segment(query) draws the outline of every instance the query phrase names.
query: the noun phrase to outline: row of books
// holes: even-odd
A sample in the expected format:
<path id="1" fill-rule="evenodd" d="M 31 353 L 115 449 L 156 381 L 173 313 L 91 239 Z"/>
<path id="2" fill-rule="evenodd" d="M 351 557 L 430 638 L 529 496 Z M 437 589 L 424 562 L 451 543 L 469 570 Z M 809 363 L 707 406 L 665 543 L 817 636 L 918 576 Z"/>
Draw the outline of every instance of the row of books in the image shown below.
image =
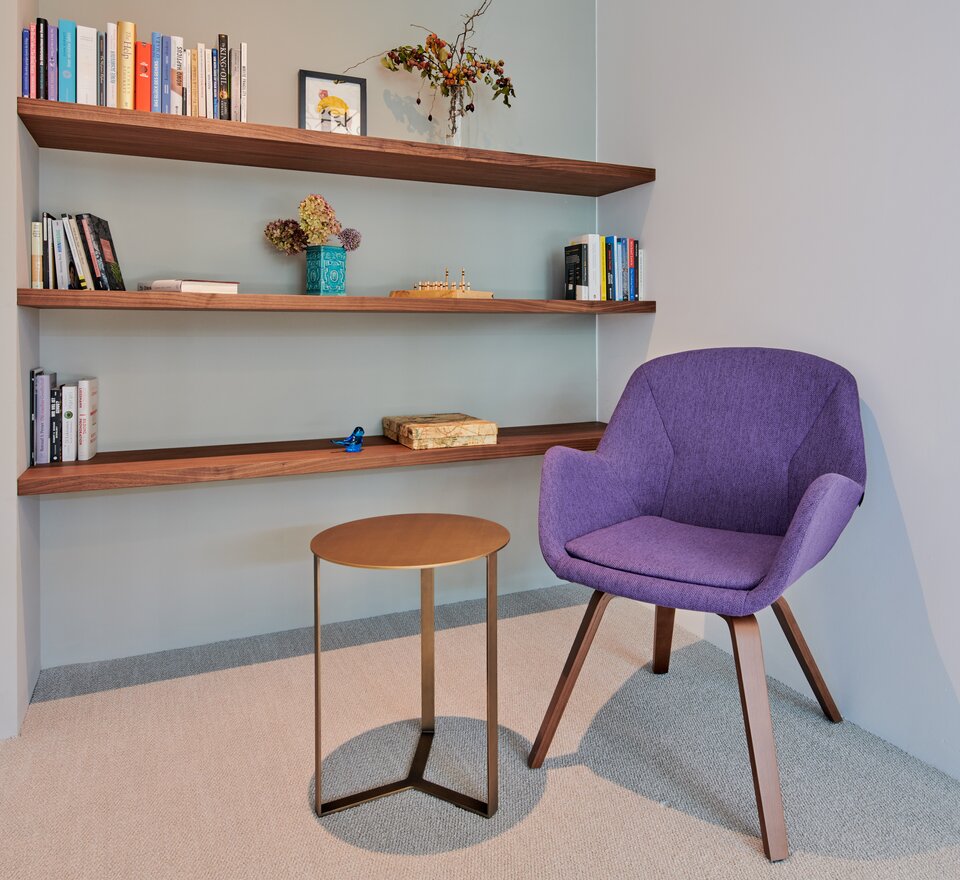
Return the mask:
<path id="1" fill-rule="evenodd" d="M 632 301 L 644 299 L 644 252 L 637 239 L 612 235 L 587 234 L 573 239 L 565 249 L 564 294 L 566 299 Z"/>
<path id="2" fill-rule="evenodd" d="M 73 215 L 63 214 L 58 218 L 44 211 L 41 220 L 31 223 L 31 287 L 36 289 L 125 290 L 124 282 L 108 222 L 90 213 Z"/>
<path id="3" fill-rule="evenodd" d="M 21 97 L 25 97 L 189 116 L 247 121 L 247 43 L 230 48 L 228 35 L 219 34 L 215 47 L 200 43 L 194 48 L 185 48 L 182 37 L 151 32 L 149 41 L 138 41 L 136 23 L 124 21 L 108 22 L 104 31 L 61 18 L 55 25 L 40 17 L 22 30 L 22 56 Z"/>
<path id="4" fill-rule="evenodd" d="M 57 373 L 37 368 L 30 371 L 31 432 L 30 445 L 32 465 L 91 460 L 97 453 L 98 396 L 98 380 L 94 378 L 83 378 L 71 383 L 58 384 Z"/>

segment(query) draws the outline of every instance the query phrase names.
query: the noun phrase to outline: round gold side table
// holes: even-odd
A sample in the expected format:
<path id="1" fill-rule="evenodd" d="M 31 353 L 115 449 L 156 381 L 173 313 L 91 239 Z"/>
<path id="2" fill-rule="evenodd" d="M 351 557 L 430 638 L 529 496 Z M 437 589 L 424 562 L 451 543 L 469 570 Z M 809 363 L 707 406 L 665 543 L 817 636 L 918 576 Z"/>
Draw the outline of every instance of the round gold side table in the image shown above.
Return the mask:
<path id="1" fill-rule="evenodd" d="M 322 816 L 408 789 L 415 789 L 489 818 L 498 808 L 497 631 L 497 552 L 510 541 L 509 531 L 494 522 L 469 516 L 445 514 L 405 514 L 370 518 L 338 525 L 315 535 L 310 545 L 314 558 L 315 663 L 315 813 Z M 323 803 L 321 793 L 321 725 L 320 560 L 347 566 L 374 569 L 421 569 L 421 732 L 408 775 L 404 779 Z M 423 778 L 435 730 L 434 683 L 434 569 L 467 562 L 486 557 L 487 766 L 487 803 Z"/>

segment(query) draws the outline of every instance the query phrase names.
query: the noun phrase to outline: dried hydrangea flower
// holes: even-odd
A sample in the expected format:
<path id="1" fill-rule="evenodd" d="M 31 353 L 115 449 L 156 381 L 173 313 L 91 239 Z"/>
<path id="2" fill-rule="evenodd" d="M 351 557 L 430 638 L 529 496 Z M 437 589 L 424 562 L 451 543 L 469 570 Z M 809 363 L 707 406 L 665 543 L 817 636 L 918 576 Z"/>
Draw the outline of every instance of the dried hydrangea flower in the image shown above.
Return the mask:
<path id="1" fill-rule="evenodd" d="M 283 254 L 294 255 L 304 251 L 308 243 L 306 234 L 297 221 L 292 219 L 278 219 L 268 223 L 264 230 L 264 235 L 270 244 Z"/>
<path id="2" fill-rule="evenodd" d="M 317 194 L 310 194 L 302 201 L 299 209 L 300 225 L 305 233 L 309 245 L 324 245 L 330 237 L 339 235 L 342 228 L 332 207 L 323 197 Z"/>

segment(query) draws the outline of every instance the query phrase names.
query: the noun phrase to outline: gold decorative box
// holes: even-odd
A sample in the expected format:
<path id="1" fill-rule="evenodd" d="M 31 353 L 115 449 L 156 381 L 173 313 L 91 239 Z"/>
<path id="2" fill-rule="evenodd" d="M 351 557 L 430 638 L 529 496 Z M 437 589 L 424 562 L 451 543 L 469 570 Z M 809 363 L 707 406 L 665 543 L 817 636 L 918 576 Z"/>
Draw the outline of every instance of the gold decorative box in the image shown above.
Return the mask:
<path id="1" fill-rule="evenodd" d="M 481 445 L 494 445 L 497 441 L 497 427 L 496 423 L 475 418 L 462 413 L 441 413 L 428 415 L 408 415 L 384 417 L 382 421 L 384 436 L 414 450 Z"/>

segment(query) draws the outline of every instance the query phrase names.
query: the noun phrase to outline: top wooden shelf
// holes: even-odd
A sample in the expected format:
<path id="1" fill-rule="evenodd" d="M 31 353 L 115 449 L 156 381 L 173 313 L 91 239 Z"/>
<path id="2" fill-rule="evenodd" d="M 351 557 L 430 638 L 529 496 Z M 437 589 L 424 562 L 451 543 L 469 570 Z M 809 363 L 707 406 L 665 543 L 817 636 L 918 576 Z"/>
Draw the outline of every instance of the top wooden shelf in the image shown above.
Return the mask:
<path id="1" fill-rule="evenodd" d="M 286 127 L 197 118 L 48 101 L 18 98 L 18 114 L 39 147 L 57 149 L 382 178 L 597 197 L 654 181 L 654 169 L 569 159 L 538 156 L 362 136 L 350 136 Z"/>

